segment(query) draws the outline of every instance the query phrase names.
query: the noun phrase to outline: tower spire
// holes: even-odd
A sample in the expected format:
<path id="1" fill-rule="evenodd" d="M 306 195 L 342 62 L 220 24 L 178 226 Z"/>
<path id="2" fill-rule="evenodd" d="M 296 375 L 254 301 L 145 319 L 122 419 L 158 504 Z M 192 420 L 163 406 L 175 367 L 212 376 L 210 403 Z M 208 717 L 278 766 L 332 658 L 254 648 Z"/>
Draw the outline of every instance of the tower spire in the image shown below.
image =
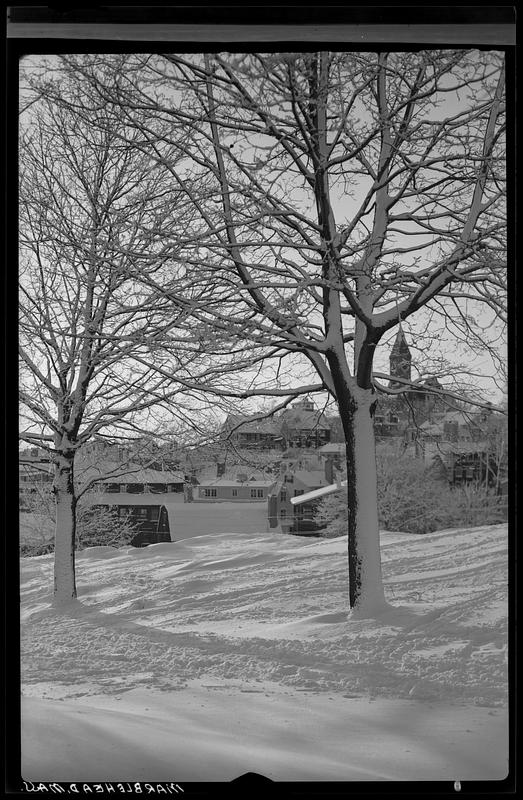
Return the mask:
<path id="1" fill-rule="evenodd" d="M 411 365 L 412 361 L 411 354 L 401 323 L 400 324 L 389 358 L 391 379 L 389 382 L 389 388 L 398 388 L 405 385 L 402 381 L 395 381 L 394 378 L 400 378 L 404 381 L 411 381 Z"/>

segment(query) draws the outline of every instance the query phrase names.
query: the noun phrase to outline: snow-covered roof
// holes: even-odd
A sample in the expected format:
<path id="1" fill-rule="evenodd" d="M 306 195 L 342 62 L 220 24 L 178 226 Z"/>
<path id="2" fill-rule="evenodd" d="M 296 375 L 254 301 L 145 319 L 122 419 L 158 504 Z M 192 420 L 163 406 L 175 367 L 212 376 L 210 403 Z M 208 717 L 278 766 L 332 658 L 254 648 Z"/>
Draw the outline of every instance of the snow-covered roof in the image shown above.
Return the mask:
<path id="1" fill-rule="evenodd" d="M 234 432 L 251 432 L 271 434 L 279 434 L 279 429 L 273 419 L 254 419 L 248 416 L 236 415 L 230 415 L 223 426 L 224 430 L 230 430 L 234 428 Z"/>
<path id="2" fill-rule="evenodd" d="M 347 481 L 344 480 L 338 483 L 329 484 L 314 490 L 312 490 L 302 495 L 290 498 L 291 504 L 294 505 L 299 505 L 329 494 L 339 491 L 347 487 Z"/>
<path id="3" fill-rule="evenodd" d="M 321 487 L 327 485 L 325 474 L 322 470 L 298 470 L 289 474 L 292 474 L 296 480 L 311 488 L 316 487 Z"/>
<path id="4" fill-rule="evenodd" d="M 53 470 L 52 465 L 48 462 L 39 463 L 35 462 L 30 464 L 24 463 L 19 463 L 19 472 L 22 472 L 26 475 L 35 475 L 48 474 Z"/>
<path id="5" fill-rule="evenodd" d="M 302 409 L 289 409 L 282 413 L 281 418 L 285 425 L 289 428 L 294 428 L 304 430 L 311 430 L 322 429 L 329 430 L 330 426 L 321 412 L 317 411 L 310 411 Z"/>
<path id="6" fill-rule="evenodd" d="M 77 476 L 83 481 L 93 480 L 98 478 L 101 482 L 112 483 L 142 484 L 147 483 L 179 483 L 184 481 L 183 475 L 174 472 L 157 470 L 150 468 L 145 468 L 138 465 L 127 465 L 127 471 L 122 471 L 123 467 L 116 462 L 103 462 L 99 465 L 89 465 L 82 468 L 81 465 L 77 471 Z"/>
<path id="7" fill-rule="evenodd" d="M 442 433 L 443 429 L 443 422 L 434 422 L 427 420 L 418 427 L 426 434 L 431 434 Z"/>
<path id="8" fill-rule="evenodd" d="M 183 493 L 168 492 L 152 493 L 154 492 L 138 493 L 116 492 L 114 493 L 94 492 L 85 497 L 87 504 L 92 505 L 162 505 L 166 505 L 174 503 L 184 503 L 184 498 Z"/>
<path id="9" fill-rule="evenodd" d="M 437 450 L 446 453 L 452 453 L 456 455 L 476 453 L 485 453 L 488 449 L 488 445 L 483 439 L 482 441 L 470 442 L 446 442 L 438 443 Z"/>
<path id="10" fill-rule="evenodd" d="M 318 448 L 318 452 L 324 454 L 344 454 L 346 449 L 345 443 L 341 442 L 330 442 Z"/>
<path id="11" fill-rule="evenodd" d="M 477 425 L 479 420 L 474 415 L 458 409 L 446 412 L 434 420 L 427 420 L 419 426 L 422 430 L 427 430 L 431 428 L 442 432 L 444 423 L 457 423 L 462 426 L 466 426 Z"/>
<path id="12" fill-rule="evenodd" d="M 199 480 L 199 485 L 203 487 L 230 487 L 237 488 L 242 486 L 247 487 L 268 487 L 274 484 L 274 479 L 256 479 L 252 480 L 248 479 L 244 481 L 238 480 L 236 476 L 232 477 L 226 477 L 222 476 L 220 477 Z"/>
<path id="13" fill-rule="evenodd" d="M 442 419 L 442 422 L 456 422 L 461 425 L 469 425 L 474 424 L 475 420 L 469 413 L 459 410 L 453 410 L 445 413 Z"/>

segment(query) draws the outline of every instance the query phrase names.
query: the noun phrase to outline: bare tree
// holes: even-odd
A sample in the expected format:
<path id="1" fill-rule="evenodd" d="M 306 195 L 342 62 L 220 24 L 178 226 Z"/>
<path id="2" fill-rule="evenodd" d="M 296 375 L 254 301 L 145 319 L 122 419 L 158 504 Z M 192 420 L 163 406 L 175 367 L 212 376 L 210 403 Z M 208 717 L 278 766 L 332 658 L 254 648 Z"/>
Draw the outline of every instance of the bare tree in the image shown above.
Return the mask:
<path id="1" fill-rule="evenodd" d="M 80 448 L 99 432 L 131 434 L 156 427 L 162 417 L 172 425 L 176 414 L 190 422 L 190 398 L 173 404 L 180 390 L 174 380 L 160 375 L 153 367 L 155 339 L 176 328 L 178 343 L 187 342 L 185 351 L 178 350 L 177 363 L 181 376 L 200 357 L 193 333 L 183 329 L 171 301 L 136 280 L 136 273 L 159 271 L 173 257 L 175 232 L 184 226 L 184 210 L 173 199 L 172 187 L 162 176 L 162 170 L 141 151 L 130 132 L 130 143 L 122 142 L 80 78 L 62 76 L 58 96 L 54 96 L 49 83 L 32 79 L 38 99 L 21 118 L 20 156 L 20 404 L 22 441 L 45 448 L 54 467 L 53 491 L 56 509 L 54 592 L 57 603 L 76 597 L 75 568 L 75 534 L 78 497 L 90 487 L 79 488 L 74 479 L 75 459 Z M 72 112 L 69 104 L 81 95 L 84 108 L 90 108 L 91 119 Z"/>
<path id="2" fill-rule="evenodd" d="M 419 321 L 426 339 L 442 330 L 471 350 L 497 346 L 487 340 L 485 314 L 495 327 L 504 317 L 505 280 L 504 69 L 502 53 L 470 50 L 423 50 L 414 52 L 173 55 L 139 57 L 118 91 L 95 68 L 86 71 L 92 84 L 117 117 L 141 133 L 143 145 L 169 171 L 173 184 L 191 206 L 199 238 L 186 263 L 196 284 L 211 287 L 205 304 L 192 303 L 192 317 L 228 342 L 233 337 L 253 363 L 241 386 L 232 387 L 230 379 L 212 390 L 229 397 L 281 396 L 325 390 L 337 404 L 347 446 L 349 603 L 355 614 L 372 615 L 385 606 L 380 562 L 373 418 L 378 392 L 388 389 L 374 374 L 375 350 L 400 323 Z M 191 133 L 179 147 L 180 162 L 167 161 L 166 150 L 176 142 L 172 132 L 182 123 Z M 158 281 L 156 286 L 168 296 L 171 284 Z"/>

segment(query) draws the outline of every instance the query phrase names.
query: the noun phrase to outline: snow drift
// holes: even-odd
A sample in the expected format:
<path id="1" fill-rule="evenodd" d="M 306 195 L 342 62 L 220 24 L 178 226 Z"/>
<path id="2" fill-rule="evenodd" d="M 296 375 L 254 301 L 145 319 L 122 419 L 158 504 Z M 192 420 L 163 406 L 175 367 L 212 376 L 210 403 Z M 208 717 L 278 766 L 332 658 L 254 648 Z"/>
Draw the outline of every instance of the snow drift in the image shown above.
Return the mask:
<path id="1" fill-rule="evenodd" d="M 271 533 L 219 533 L 136 549 L 90 548 L 77 554 L 79 600 L 64 611 L 51 608 L 52 556 L 22 560 L 22 739 L 23 777 L 30 781 L 59 780 L 228 781 L 250 770 L 277 780 L 499 780 L 507 775 L 507 540 L 506 525 L 416 535 L 382 533 L 383 575 L 389 609 L 375 620 L 351 620 L 347 613 L 346 539 L 314 540 Z"/>

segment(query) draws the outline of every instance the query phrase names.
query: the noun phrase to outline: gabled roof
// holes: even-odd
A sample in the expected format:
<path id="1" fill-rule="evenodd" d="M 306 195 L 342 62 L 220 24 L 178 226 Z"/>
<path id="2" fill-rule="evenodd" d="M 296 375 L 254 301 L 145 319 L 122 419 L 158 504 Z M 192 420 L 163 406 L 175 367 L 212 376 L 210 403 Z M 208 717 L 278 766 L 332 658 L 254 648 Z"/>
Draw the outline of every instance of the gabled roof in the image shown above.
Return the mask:
<path id="1" fill-rule="evenodd" d="M 127 473 L 122 476 L 119 476 L 116 482 L 137 483 L 179 483 L 184 482 L 184 476 L 168 471 L 162 471 L 149 468 L 144 468 L 135 473 Z"/>
<path id="2" fill-rule="evenodd" d="M 127 484 L 172 483 L 179 483 L 184 481 L 184 477 L 180 474 L 148 468 L 144 468 L 139 465 L 135 465 L 129 464 L 124 468 L 116 462 L 100 462 L 100 465 L 86 465 L 83 469 L 81 463 L 78 467 L 76 475 L 81 481 L 96 480 L 105 483 Z"/>
<path id="3" fill-rule="evenodd" d="M 256 488 L 271 487 L 275 482 L 274 478 L 273 480 L 266 479 L 248 480 L 240 482 L 236 478 L 226 477 L 203 479 L 199 484 L 202 488 L 209 487 L 226 487 L 239 488 L 243 487 L 250 488 Z"/>
<path id="4" fill-rule="evenodd" d="M 26 475 L 37 475 L 48 474 L 53 472 L 53 467 L 49 462 L 43 463 L 37 463 L 37 462 L 30 464 L 21 462 L 19 465 L 19 473 L 22 472 Z"/>
<path id="5" fill-rule="evenodd" d="M 330 429 L 330 426 L 321 411 L 309 411 L 301 409 L 290 409 L 282 413 L 281 418 L 282 422 L 289 428 L 293 428 L 305 430 Z"/>
<path id="6" fill-rule="evenodd" d="M 440 382 L 436 376 L 430 376 L 423 384 L 424 387 L 430 388 L 441 389 L 442 387 L 441 383 Z"/>
<path id="7" fill-rule="evenodd" d="M 273 419 L 258 419 L 247 416 L 237 415 L 229 415 L 226 420 L 223 426 L 223 430 L 229 431 L 235 428 L 235 432 L 251 432 L 273 434 L 277 435 L 279 432 L 278 426 Z"/>
<path id="8" fill-rule="evenodd" d="M 441 434 L 443 430 L 443 422 L 435 422 L 427 420 L 419 425 L 419 429 L 423 431 L 423 433 L 428 434 Z"/>
<path id="9" fill-rule="evenodd" d="M 442 422 L 457 422 L 461 425 L 472 425 L 477 424 L 473 417 L 470 413 L 456 409 L 457 410 L 448 411 L 443 415 Z"/>
<path id="10" fill-rule="evenodd" d="M 145 506 L 171 504 L 174 503 L 177 505 L 184 503 L 184 498 L 182 493 L 167 492 L 165 493 L 104 493 L 92 492 L 94 493 L 84 496 L 84 502 L 88 505 L 122 505 Z"/>
<path id="11" fill-rule="evenodd" d="M 326 474 L 321 470 L 298 470 L 292 473 L 295 479 L 310 488 L 327 486 Z"/>
<path id="12" fill-rule="evenodd" d="M 292 498 L 290 500 L 292 505 L 299 505 L 329 494 L 340 491 L 347 487 L 347 481 L 345 480 L 338 483 L 330 484 L 320 488 Z"/>
<path id="13" fill-rule="evenodd" d="M 318 453 L 327 454 L 345 454 L 346 446 L 344 442 L 330 442 L 318 448 Z"/>
<path id="14" fill-rule="evenodd" d="M 467 442 L 463 442 L 446 442 L 438 443 L 437 447 L 437 451 L 443 454 L 466 455 L 476 453 L 486 453 L 489 447 L 485 441 Z"/>

